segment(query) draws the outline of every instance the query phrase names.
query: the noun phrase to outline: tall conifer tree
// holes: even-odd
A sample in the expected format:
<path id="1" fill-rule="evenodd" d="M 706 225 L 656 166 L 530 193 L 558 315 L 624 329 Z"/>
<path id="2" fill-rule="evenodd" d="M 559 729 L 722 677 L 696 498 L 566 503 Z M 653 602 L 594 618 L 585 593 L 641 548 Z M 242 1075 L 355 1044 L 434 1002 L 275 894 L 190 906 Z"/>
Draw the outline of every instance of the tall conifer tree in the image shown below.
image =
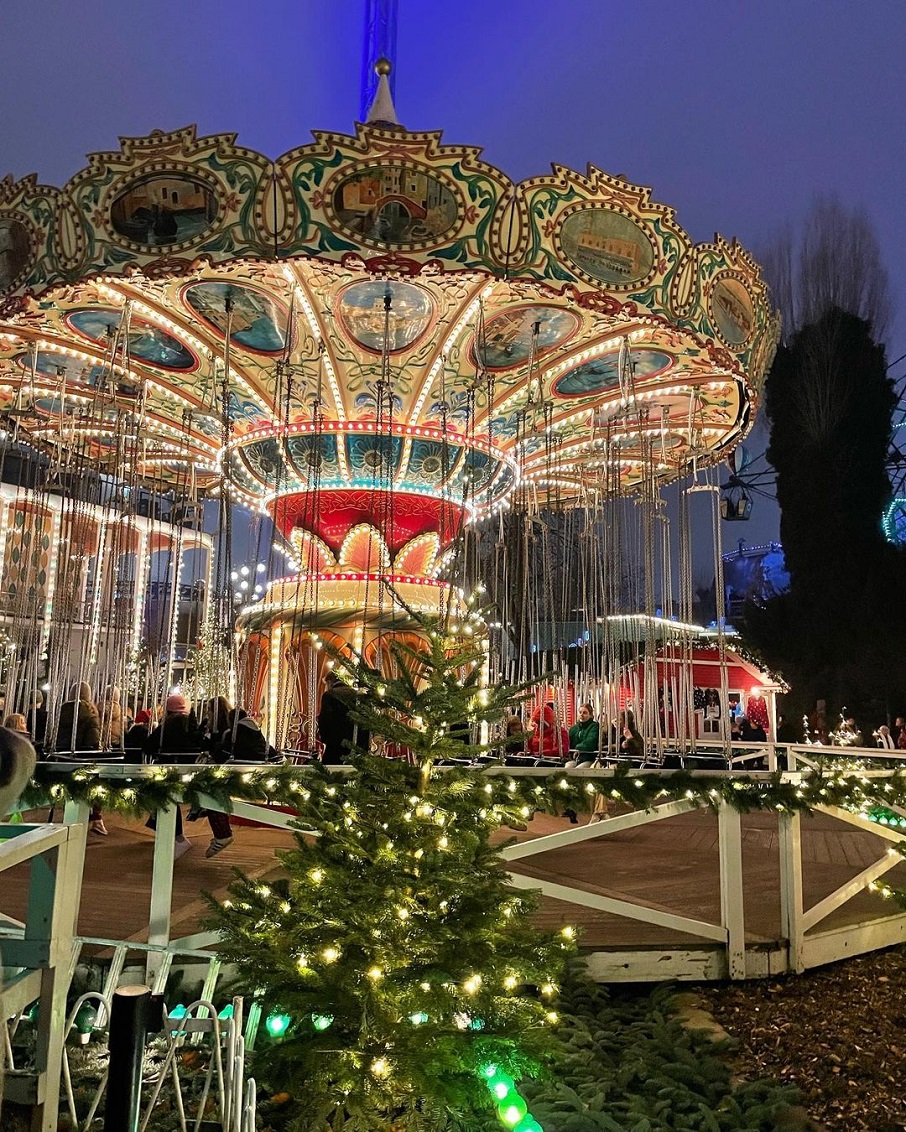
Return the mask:
<path id="1" fill-rule="evenodd" d="M 493 1065 L 517 1079 L 537 1073 L 551 1052 L 550 1027 L 556 1020 L 557 983 L 565 960 L 573 951 L 572 932 L 541 934 L 528 920 L 535 903 L 530 894 L 509 887 L 499 849 L 490 838 L 501 823 L 525 817 L 508 798 L 505 779 L 460 766 L 436 767 L 437 759 L 477 754 L 483 746 L 462 739 L 463 729 L 498 722 L 514 690 L 480 688 L 481 647 L 456 648 L 437 626 L 426 626 L 426 649 L 391 646 L 397 675 L 390 678 L 372 669 L 352 668 L 362 692 L 347 691 L 356 717 L 372 734 L 410 753 L 410 761 L 353 754 L 354 768 L 348 775 L 314 767 L 303 782 L 295 847 L 280 855 L 287 877 L 267 885 L 240 877 L 213 919 L 223 935 L 221 955 L 236 965 L 247 992 L 257 995 L 280 1034 L 255 1069 L 270 1085 L 300 1097 L 299 1130 L 473 1129 L 493 1119 L 493 1104 L 482 1071 Z"/>

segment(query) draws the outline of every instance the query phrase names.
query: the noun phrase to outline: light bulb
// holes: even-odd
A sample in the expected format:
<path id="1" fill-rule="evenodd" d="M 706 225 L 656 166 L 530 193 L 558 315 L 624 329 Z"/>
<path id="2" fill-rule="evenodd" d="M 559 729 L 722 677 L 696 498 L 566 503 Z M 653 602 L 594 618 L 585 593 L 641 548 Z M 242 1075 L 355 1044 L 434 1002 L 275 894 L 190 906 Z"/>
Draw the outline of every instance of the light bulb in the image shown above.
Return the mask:
<path id="1" fill-rule="evenodd" d="M 380 1078 L 387 1077 L 390 1073 L 390 1064 L 386 1058 L 377 1058 L 371 1063 L 370 1070 L 373 1075 Z"/>

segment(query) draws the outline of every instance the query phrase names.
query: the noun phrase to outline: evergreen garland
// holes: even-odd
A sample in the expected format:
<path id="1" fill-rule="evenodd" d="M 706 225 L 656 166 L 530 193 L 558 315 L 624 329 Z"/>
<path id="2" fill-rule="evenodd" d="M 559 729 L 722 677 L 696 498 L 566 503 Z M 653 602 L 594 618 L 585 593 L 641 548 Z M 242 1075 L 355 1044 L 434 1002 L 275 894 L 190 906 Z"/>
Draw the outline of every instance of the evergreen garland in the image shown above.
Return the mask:
<path id="1" fill-rule="evenodd" d="M 431 768 L 431 777 L 444 778 L 459 792 L 483 791 L 487 808 L 500 826 L 534 812 L 561 813 L 565 807 L 589 810 L 597 793 L 643 811 L 670 800 L 683 799 L 698 808 L 717 809 L 722 801 L 741 813 L 764 811 L 808 813 L 817 806 L 834 806 L 867 813 L 882 798 L 888 806 L 906 806 L 906 772 L 896 771 L 887 780 L 867 779 L 860 772 L 821 767 L 803 772 L 799 782 L 784 780 L 782 773 L 757 777 L 694 773 L 682 770 L 652 773 L 620 765 L 611 770 L 573 775 L 561 769 L 545 775 L 512 776 L 495 764 L 476 767 L 445 766 Z M 40 762 L 19 803 L 23 810 L 72 802 L 101 805 L 107 810 L 134 816 L 182 802 L 196 804 L 204 793 L 230 813 L 234 800 L 293 807 L 303 826 L 318 817 L 311 793 L 313 782 L 325 774 L 318 763 L 303 767 L 270 765 L 255 769 L 205 765 L 144 768 L 136 776 L 106 777 L 102 766 Z M 374 760 L 368 760 L 346 773 L 327 773 L 335 785 L 352 784 Z"/>

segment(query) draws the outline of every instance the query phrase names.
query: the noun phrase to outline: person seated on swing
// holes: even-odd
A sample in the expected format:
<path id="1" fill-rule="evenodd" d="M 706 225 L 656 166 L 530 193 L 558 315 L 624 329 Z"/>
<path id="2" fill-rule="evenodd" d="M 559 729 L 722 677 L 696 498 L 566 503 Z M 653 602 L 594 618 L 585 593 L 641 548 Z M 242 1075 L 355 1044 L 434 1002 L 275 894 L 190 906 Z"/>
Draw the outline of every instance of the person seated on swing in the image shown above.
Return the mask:
<path id="1" fill-rule="evenodd" d="M 531 718 L 532 733 L 528 743 L 528 754 L 537 759 L 563 761 L 569 750 L 569 735 L 565 728 L 558 725 L 554 705 L 548 702 L 541 708 L 536 709 Z"/>
<path id="2" fill-rule="evenodd" d="M 599 752 L 600 727 L 594 716 L 594 709 L 590 703 L 583 703 L 579 709 L 578 719 L 569 730 L 569 765 L 577 766 L 590 764 L 597 760 Z"/>
<path id="3" fill-rule="evenodd" d="M 644 743 L 641 735 L 635 726 L 632 714 L 627 712 L 622 726 L 622 739 L 620 745 L 620 752 L 623 757 L 633 760 L 642 760 L 644 756 Z"/>
<path id="4" fill-rule="evenodd" d="M 226 702 L 221 696 L 209 702 L 208 726 L 214 727 L 225 721 L 226 726 L 220 736 L 217 748 L 219 761 L 230 761 L 238 763 L 254 763 L 267 761 L 270 753 L 270 748 L 266 738 L 255 721 L 242 708 L 226 709 Z M 212 836 L 204 855 L 209 859 L 217 855 L 232 844 L 234 836 L 229 814 L 219 810 L 205 810 Z M 222 708 L 226 710 L 225 719 L 221 720 L 218 713 Z"/>

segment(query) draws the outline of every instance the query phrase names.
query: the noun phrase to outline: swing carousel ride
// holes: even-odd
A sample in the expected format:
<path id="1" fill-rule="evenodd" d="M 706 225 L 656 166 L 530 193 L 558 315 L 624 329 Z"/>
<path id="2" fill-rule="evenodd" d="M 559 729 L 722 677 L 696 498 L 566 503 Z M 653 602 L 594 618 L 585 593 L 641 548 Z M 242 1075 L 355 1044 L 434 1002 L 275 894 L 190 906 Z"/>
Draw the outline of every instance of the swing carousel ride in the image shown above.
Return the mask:
<path id="1" fill-rule="evenodd" d="M 470 618 L 459 593 L 483 578 L 500 613 L 492 667 L 524 676 L 528 655 L 544 651 L 542 625 L 577 620 L 590 678 L 610 680 L 607 625 L 632 610 L 690 621 L 691 553 L 688 530 L 680 530 L 680 597 L 673 599 L 662 485 L 694 473 L 692 488 L 717 493 L 707 476 L 747 432 L 776 340 L 777 322 L 755 263 L 735 240 L 694 244 L 649 189 L 591 167 L 584 175 L 562 167 L 517 184 L 480 158 L 480 151 L 398 125 L 384 73 L 369 120 L 349 136 L 325 133 L 274 161 L 236 145 L 233 135 L 198 137 L 194 128 L 122 140 L 120 151 L 97 153 L 64 188 L 0 181 L 0 382 L 8 448 L 34 453 L 51 485 L 68 484 L 51 554 L 59 575 L 71 558 L 92 559 L 100 630 L 122 624 L 118 646 L 93 659 L 105 671 L 58 674 L 118 684 L 142 643 L 147 564 L 129 539 L 139 490 L 167 499 L 189 541 L 200 502 L 220 498 L 218 554 L 211 557 L 209 630 L 236 644 L 235 694 L 264 717 L 274 743 L 291 742 L 313 709 L 329 643 L 387 665 L 389 641 L 417 639 L 412 612 Z M 268 516 L 275 526 L 266 591 L 236 612 L 230 572 L 232 510 L 236 504 Z M 104 482 L 105 531 L 119 531 L 117 544 L 87 546 L 74 486 L 81 476 Z M 61 585 L 38 592 L 51 652 L 73 595 Z"/>

